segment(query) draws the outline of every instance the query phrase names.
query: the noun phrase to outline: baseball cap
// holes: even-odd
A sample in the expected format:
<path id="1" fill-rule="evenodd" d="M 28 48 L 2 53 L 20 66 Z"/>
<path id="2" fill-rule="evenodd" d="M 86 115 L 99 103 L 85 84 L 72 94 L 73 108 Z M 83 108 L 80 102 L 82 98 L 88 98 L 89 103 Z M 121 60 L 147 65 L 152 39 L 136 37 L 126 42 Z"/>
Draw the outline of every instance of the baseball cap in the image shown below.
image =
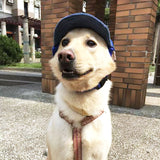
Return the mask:
<path id="1" fill-rule="evenodd" d="M 115 51 L 113 43 L 110 37 L 110 33 L 107 25 L 105 24 L 100 20 L 94 16 L 90 14 L 86 13 L 75 13 L 73 14 L 69 15 L 61 19 L 58 23 L 55 28 L 54 37 L 54 45 L 52 49 L 53 56 L 54 56 L 58 49 L 60 43 L 63 37 L 70 31 L 76 28 L 85 28 L 93 30 L 95 32 L 104 39 L 109 50 L 111 56 L 114 49 Z"/>

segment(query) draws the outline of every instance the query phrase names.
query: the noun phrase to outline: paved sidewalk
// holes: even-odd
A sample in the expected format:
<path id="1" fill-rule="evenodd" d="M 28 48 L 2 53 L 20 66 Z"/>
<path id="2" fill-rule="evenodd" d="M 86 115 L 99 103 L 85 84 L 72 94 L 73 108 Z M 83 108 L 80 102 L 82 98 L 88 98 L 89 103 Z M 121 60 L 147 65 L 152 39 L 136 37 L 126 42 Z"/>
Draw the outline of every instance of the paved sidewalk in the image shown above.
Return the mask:
<path id="1" fill-rule="evenodd" d="M 0 149 L 0 160 L 44 160 L 46 157 L 42 155 L 46 148 L 46 130 L 48 122 L 54 108 L 54 96 L 49 94 L 43 93 L 41 91 L 41 84 L 35 83 L 37 84 L 32 84 L 12 86 L 0 86 Z M 160 131 L 159 133 L 160 125 L 160 87 L 155 88 L 151 84 L 148 88 L 146 103 L 145 107 L 139 110 L 129 109 L 116 106 L 111 106 L 112 113 L 113 133 L 113 142 L 111 150 L 109 157 L 109 160 L 160 160 Z"/>

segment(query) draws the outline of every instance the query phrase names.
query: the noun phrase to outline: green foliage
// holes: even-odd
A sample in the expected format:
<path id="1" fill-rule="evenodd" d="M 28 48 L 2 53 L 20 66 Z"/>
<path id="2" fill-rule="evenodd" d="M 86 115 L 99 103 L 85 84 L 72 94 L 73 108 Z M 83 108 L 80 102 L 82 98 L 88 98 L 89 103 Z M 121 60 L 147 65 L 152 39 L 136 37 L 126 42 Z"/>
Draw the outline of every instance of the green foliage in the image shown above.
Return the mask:
<path id="1" fill-rule="evenodd" d="M 5 66 L 7 65 L 3 66 L 5 65 L 0 65 L 0 69 L 7 68 L 13 68 L 18 69 L 16 68 L 21 69 L 21 68 L 26 69 L 32 68 L 37 69 L 35 68 L 41 69 L 42 67 L 41 63 L 40 62 L 38 63 L 30 63 L 26 64 L 22 63 L 13 63 L 10 65 Z"/>
<path id="2" fill-rule="evenodd" d="M 110 8 L 105 8 L 105 21 L 108 21 L 109 20 Z"/>
<path id="3" fill-rule="evenodd" d="M 23 56 L 22 51 L 19 46 L 17 42 L 11 38 L 9 38 L 6 36 L 4 36 L 0 35 L 0 65 L 7 65 L 12 63 L 16 63 L 21 61 L 22 57 Z"/>
<path id="4" fill-rule="evenodd" d="M 149 68 L 149 72 L 155 72 L 155 66 L 150 65 Z"/>
<path id="5" fill-rule="evenodd" d="M 106 5 L 107 3 L 105 10 L 105 18 L 104 16 L 105 19 L 106 24 L 109 20 L 110 10 L 109 6 L 110 8 L 110 0 L 106 0 Z"/>
<path id="6" fill-rule="evenodd" d="M 37 58 L 41 58 L 41 53 L 37 51 L 35 53 L 35 57 Z"/>
<path id="7" fill-rule="evenodd" d="M 21 63 L 17 63 L 13 65 L 8 66 L 10 67 L 17 68 L 41 68 L 41 63 L 31 63 L 27 64 Z"/>
<path id="8" fill-rule="evenodd" d="M 158 6 L 157 13 L 160 14 L 160 0 L 158 0 Z"/>

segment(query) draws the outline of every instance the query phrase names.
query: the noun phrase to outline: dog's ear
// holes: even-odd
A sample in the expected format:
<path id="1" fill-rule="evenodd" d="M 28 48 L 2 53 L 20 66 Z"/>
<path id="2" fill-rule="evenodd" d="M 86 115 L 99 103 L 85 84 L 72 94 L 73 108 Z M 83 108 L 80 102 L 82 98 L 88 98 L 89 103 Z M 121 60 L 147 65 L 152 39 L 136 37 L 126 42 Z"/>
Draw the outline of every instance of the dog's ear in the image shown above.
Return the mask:
<path id="1" fill-rule="evenodd" d="M 116 61 L 116 52 L 114 50 L 112 53 L 112 57 L 113 61 Z"/>

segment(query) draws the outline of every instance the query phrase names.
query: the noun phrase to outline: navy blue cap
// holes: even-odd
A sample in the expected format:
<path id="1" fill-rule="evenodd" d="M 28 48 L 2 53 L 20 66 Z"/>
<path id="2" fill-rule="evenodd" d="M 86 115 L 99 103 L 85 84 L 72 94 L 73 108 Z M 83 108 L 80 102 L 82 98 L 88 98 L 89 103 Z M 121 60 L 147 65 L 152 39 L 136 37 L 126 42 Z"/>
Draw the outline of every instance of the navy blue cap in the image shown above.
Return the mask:
<path id="1" fill-rule="evenodd" d="M 54 34 L 54 45 L 52 49 L 53 57 L 54 55 L 58 49 L 60 42 L 65 35 L 70 31 L 76 28 L 87 28 L 92 30 L 102 37 L 105 41 L 110 53 L 111 56 L 113 54 L 111 53 L 115 50 L 114 47 L 112 40 L 110 38 L 110 33 L 108 27 L 100 20 L 94 16 L 86 13 L 76 13 L 69 15 L 61 19 L 56 26 Z"/>

